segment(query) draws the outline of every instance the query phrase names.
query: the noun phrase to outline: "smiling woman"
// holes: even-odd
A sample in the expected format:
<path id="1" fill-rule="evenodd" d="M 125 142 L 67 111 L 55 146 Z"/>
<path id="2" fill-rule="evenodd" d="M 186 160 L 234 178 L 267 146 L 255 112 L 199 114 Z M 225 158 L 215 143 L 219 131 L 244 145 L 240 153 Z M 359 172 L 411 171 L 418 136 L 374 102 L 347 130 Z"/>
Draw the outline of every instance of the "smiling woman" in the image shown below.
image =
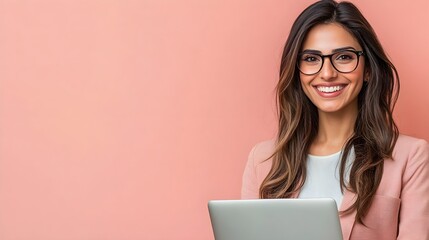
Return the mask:
<path id="1" fill-rule="evenodd" d="M 316 2 L 301 13 L 293 25 L 284 49 L 277 88 L 279 128 L 276 140 L 256 144 L 251 153 L 243 177 L 242 198 L 302 198 L 327 197 L 335 199 L 338 205 L 344 239 L 429 239 L 429 181 L 429 146 L 426 141 L 399 134 L 391 113 L 399 92 L 399 78 L 396 69 L 386 55 L 371 26 L 356 7 L 348 2 L 327 1 Z"/>
<path id="2" fill-rule="evenodd" d="M 333 23 L 316 25 L 308 34 L 306 39 L 303 44 L 300 56 L 298 63 L 301 74 L 300 75 L 301 85 L 306 95 L 319 110 L 319 116 L 325 112 L 340 112 L 344 115 L 352 114 L 354 119 L 356 119 L 358 106 L 357 101 L 357 97 L 362 87 L 364 79 L 364 73 L 365 59 L 359 60 L 362 53 L 362 48 L 356 39 L 345 29 L 340 25 Z M 325 59 L 329 57 L 329 64 L 323 64 Z M 319 55 L 323 53 L 327 55 Z"/>

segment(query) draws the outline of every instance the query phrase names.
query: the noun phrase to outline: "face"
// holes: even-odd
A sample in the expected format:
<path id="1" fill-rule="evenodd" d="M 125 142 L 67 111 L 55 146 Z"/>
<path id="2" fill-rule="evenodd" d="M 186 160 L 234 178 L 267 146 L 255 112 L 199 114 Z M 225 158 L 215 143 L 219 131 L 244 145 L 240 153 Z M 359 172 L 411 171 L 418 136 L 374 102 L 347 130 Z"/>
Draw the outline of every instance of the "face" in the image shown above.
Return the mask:
<path id="1" fill-rule="evenodd" d="M 300 72 L 300 80 L 302 88 L 307 96 L 318 109 L 320 113 L 338 113 L 352 111 L 356 112 L 358 106 L 357 101 L 358 95 L 362 88 L 364 77 L 364 68 L 365 62 L 363 56 L 357 56 L 350 52 L 343 52 L 352 55 L 335 54 L 332 58 L 326 57 L 323 58 L 323 66 L 318 73 L 311 75 L 306 75 Z M 341 49 L 349 49 L 353 51 L 362 51 L 362 48 L 355 38 L 341 26 L 334 23 L 328 24 L 321 24 L 314 27 L 309 32 L 303 44 L 301 51 L 303 53 L 308 53 L 311 55 L 303 55 L 301 59 L 305 58 L 306 64 L 311 68 L 311 64 L 317 64 L 317 59 L 311 57 L 313 52 L 320 55 L 329 55 L 337 52 Z M 348 73 L 339 72 L 331 63 L 331 59 L 336 62 L 337 69 L 342 70 L 349 62 L 351 57 L 359 58 L 357 68 Z M 350 67 L 347 71 L 351 71 Z"/>

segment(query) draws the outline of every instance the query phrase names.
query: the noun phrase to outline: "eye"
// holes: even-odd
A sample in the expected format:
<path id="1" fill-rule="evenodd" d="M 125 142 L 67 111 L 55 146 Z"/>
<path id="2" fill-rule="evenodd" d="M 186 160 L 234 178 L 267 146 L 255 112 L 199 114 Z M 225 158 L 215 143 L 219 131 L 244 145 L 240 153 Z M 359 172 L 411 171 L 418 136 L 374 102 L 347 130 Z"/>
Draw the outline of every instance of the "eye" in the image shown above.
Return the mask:
<path id="1" fill-rule="evenodd" d="M 301 61 L 310 63 L 314 63 L 320 61 L 320 56 L 316 55 L 308 54 L 306 54 L 302 56 Z"/>
<path id="2" fill-rule="evenodd" d="M 343 52 L 336 54 L 334 57 L 335 61 L 341 62 L 345 62 L 350 61 L 354 59 L 355 59 L 355 54 L 351 52 Z"/>

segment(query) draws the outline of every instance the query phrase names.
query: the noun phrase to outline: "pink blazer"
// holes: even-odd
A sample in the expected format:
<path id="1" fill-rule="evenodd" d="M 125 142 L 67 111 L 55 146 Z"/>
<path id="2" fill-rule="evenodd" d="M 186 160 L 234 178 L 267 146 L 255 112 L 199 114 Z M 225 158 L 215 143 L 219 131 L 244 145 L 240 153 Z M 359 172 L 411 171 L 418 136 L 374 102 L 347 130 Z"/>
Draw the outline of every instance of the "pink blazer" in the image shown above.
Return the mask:
<path id="1" fill-rule="evenodd" d="M 355 212 L 340 217 L 344 240 L 389 240 L 393 239 L 404 240 L 429 240 L 429 145 L 426 141 L 406 136 L 400 135 L 393 152 L 393 159 L 385 159 L 384 170 L 381 182 L 369 211 L 364 220 L 365 226 L 355 222 Z M 273 153 L 274 141 L 267 141 L 257 144 L 251 151 L 243 176 L 242 199 L 251 199 L 258 198 L 259 187 L 271 168 L 271 160 L 263 161 Z M 355 196 L 353 192 L 345 191 L 340 210 L 345 210 L 353 203 Z"/>

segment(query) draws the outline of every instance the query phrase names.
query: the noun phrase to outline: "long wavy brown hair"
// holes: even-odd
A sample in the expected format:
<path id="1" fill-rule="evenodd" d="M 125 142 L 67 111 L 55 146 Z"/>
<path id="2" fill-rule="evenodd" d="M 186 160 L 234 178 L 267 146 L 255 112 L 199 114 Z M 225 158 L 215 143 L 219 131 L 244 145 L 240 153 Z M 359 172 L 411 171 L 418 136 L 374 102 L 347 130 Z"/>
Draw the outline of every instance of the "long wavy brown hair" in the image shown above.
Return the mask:
<path id="1" fill-rule="evenodd" d="M 354 36 L 363 48 L 365 60 L 365 74 L 367 78 L 358 97 L 358 114 L 354 127 L 354 133 L 343 146 L 343 152 L 340 163 L 340 179 L 342 192 L 346 189 L 355 193 L 357 197 L 353 205 L 340 214 L 348 214 L 356 209 L 356 221 L 363 223 L 363 219 L 371 204 L 382 177 L 384 160 L 392 157 L 393 148 L 399 135 L 397 127 L 392 117 L 392 112 L 399 93 L 399 78 L 396 69 L 386 55 L 373 29 L 353 3 L 329 1 L 324 0 L 314 3 L 303 11 L 294 22 L 284 48 L 280 69 L 280 75 L 276 90 L 279 122 L 276 147 L 272 156 L 272 168 L 261 185 L 259 194 L 261 198 L 288 198 L 297 193 L 303 185 L 306 178 L 306 160 L 309 148 L 318 132 L 318 110 L 307 97 L 301 87 L 297 62 L 299 51 L 308 32 L 315 26 L 319 24 L 333 23 L 340 24 Z M 348 155 L 353 148 L 355 153 L 355 158 L 350 170 L 349 181 L 346 183 L 346 161 Z"/>

